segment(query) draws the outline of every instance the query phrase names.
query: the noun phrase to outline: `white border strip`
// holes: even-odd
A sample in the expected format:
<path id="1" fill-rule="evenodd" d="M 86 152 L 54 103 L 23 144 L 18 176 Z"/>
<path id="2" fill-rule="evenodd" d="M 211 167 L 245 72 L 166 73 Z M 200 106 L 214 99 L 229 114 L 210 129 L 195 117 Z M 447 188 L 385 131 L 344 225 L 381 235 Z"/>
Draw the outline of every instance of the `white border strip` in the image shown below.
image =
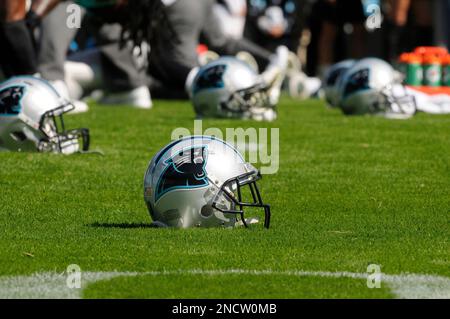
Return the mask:
<path id="1" fill-rule="evenodd" d="M 290 270 L 285 271 L 263 270 L 228 269 L 220 270 L 207 270 L 197 269 L 171 271 L 129 272 L 82 272 L 82 289 L 69 289 L 66 284 L 66 275 L 53 272 L 37 273 L 27 276 L 10 276 L 0 277 L 0 299 L 34 298 L 65 299 L 76 299 L 81 298 L 83 289 L 95 282 L 126 276 L 160 276 L 183 275 L 219 276 L 236 274 L 241 275 L 264 276 L 268 275 L 283 276 L 337 278 L 348 278 L 362 280 L 367 279 L 368 273 L 340 272 L 316 271 Z M 382 274 L 381 282 L 388 285 L 393 293 L 397 298 L 418 299 L 434 298 L 441 299 L 450 299 L 450 278 L 442 276 L 413 274 L 406 274 L 392 275 Z"/>

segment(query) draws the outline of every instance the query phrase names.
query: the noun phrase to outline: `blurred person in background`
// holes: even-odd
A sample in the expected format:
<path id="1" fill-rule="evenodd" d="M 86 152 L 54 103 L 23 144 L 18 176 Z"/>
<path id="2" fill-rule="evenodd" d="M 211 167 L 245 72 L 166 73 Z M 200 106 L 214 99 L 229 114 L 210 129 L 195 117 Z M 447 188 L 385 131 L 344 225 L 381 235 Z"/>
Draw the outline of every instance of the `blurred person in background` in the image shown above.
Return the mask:
<path id="1" fill-rule="evenodd" d="M 151 48 L 149 72 L 151 77 L 151 89 L 152 95 L 163 98 L 188 98 L 186 90 L 200 64 L 197 49 L 200 43 L 207 45 L 208 49 L 222 55 L 234 55 L 241 51 L 248 51 L 263 68 L 269 64 L 273 56 L 271 52 L 243 38 L 237 39 L 227 36 L 223 31 L 214 12 L 215 0 L 162 0 L 163 5 L 161 14 L 162 20 L 158 22 L 154 30 L 154 36 L 150 44 Z"/>
<path id="2" fill-rule="evenodd" d="M 66 61 L 69 45 L 78 30 L 77 28 L 69 28 L 66 23 L 67 15 L 67 10 L 70 5 L 74 5 L 73 1 L 67 1 L 58 5 L 39 21 L 39 34 L 37 50 L 37 70 L 40 76 L 50 82 L 60 95 L 68 99 L 71 99 L 75 107 L 72 113 L 88 112 L 88 107 L 86 103 L 78 100 L 81 96 L 76 97 L 70 93 L 66 79 L 66 73 L 64 69 L 64 65 Z"/>
<path id="3" fill-rule="evenodd" d="M 89 13 L 85 18 L 81 29 L 88 43 L 87 47 L 80 35 L 77 45 L 81 48 L 68 56 L 68 60 L 65 62 L 66 80 L 73 93 L 79 96 L 94 90 L 102 90 L 102 94 L 98 102 L 102 104 L 124 104 L 143 109 L 148 109 L 152 107 L 152 102 L 148 84 L 147 70 L 148 64 L 148 44 L 144 41 L 137 47 L 129 40 L 121 45 L 120 41 L 122 29 L 120 23 L 105 23 Z"/>
<path id="4" fill-rule="evenodd" d="M 6 48 L 0 53 L 0 62 L 5 76 L 9 77 L 14 75 L 42 73 L 43 77 L 52 80 L 58 89 L 68 91 L 64 86 L 64 69 L 62 63 L 74 32 L 69 29 L 66 24 L 67 14 L 64 10 L 67 5 L 61 0 L 33 0 L 28 8 L 26 0 L 0 0 L 0 39 Z M 109 102 L 114 103 L 129 103 L 144 108 L 151 107 L 150 94 L 147 87 L 142 85 L 145 72 L 134 60 L 135 52 L 135 46 L 139 46 L 150 36 L 152 19 L 160 0 L 78 0 L 77 3 L 87 8 L 90 15 L 94 17 L 100 25 L 108 24 L 113 25 L 98 33 L 104 35 L 104 40 L 100 41 L 102 46 L 101 63 L 107 66 L 102 69 L 111 73 L 103 77 L 112 92 L 119 92 L 117 96 L 112 96 Z M 40 29 L 41 39 L 35 40 L 35 29 Z M 108 103 L 108 98 L 103 101 Z M 138 89 L 137 95 L 135 89 Z"/>
<path id="5" fill-rule="evenodd" d="M 222 30 L 226 36 L 236 39 L 245 38 L 272 52 L 274 52 L 278 46 L 284 46 L 288 48 L 289 52 L 288 67 L 283 85 L 283 89 L 288 92 L 290 96 L 298 98 L 307 98 L 316 93 L 320 85 L 319 79 L 313 78 L 309 78 L 302 72 L 302 68 L 298 53 L 303 26 L 305 19 L 305 5 L 307 4 L 305 0 L 273 0 L 269 1 L 253 0 L 249 1 L 243 0 L 218 0 L 214 7 L 215 12 Z M 259 69 L 259 65 L 255 61 L 251 62 L 246 52 L 238 52 L 237 57 L 242 58 Z"/>
<path id="6" fill-rule="evenodd" d="M 2 48 L 0 51 L 0 63 L 3 73 L 7 78 L 16 75 L 34 75 L 37 71 L 36 44 L 33 38 L 32 31 L 29 24 L 30 19 L 27 16 L 27 5 L 25 0 L 0 0 L 0 41 L 2 44 Z"/>
<path id="7" fill-rule="evenodd" d="M 386 14 L 386 22 L 385 26 L 386 38 L 386 54 L 385 59 L 392 62 L 396 60 L 400 53 L 411 51 L 416 47 L 421 46 L 430 46 L 434 44 L 433 33 L 433 7 L 439 0 L 386 0 L 384 3 L 384 10 Z"/>
<path id="8" fill-rule="evenodd" d="M 441 46 L 445 46 L 448 50 L 450 47 L 450 0 L 438 0 L 434 5 L 433 11 L 433 15 L 432 19 L 434 23 L 434 38 L 435 44 Z"/>
<path id="9" fill-rule="evenodd" d="M 80 28 L 70 27 L 67 24 L 69 6 L 74 5 L 73 1 L 64 1 L 59 4 L 46 16 L 42 20 L 40 27 L 40 44 L 38 52 L 38 71 L 43 78 L 49 80 L 62 95 L 77 100 L 84 95 L 86 87 L 94 87 L 104 89 L 105 95 L 100 104 L 125 104 L 141 108 L 150 108 L 152 104 L 146 81 L 146 73 L 145 66 L 139 65 L 133 46 L 120 46 L 121 26 L 117 23 L 106 23 L 94 13 L 89 12 L 96 7 L 95 1 L 85 5 L 87 9 L 87 14 L 80 9 L 81 16 L 84 16 L 83 23 Z M 72 42 L 79 31 L 89 35 L 94 41 L 98 49 L 77 52 L 75 56 L 67 58 L 67 53 Z M 80 101 L 75 101 L 76 110 L 80 112 L 87 109 L 87 104 Z"/>
<path id="10" fill-rule="evenodd" d="M 299 0 L 248 0 L 247 7 L 247 13 L 244 37 L 271 51 L 273 51 L 277 46 L 282 45 L 286 46 L 291 52 L 297 52 L 305 18 L 303 15 L 304 11 L 303 9 L 305 1 Z"/>
<path id="11" fill-rule="evenodd" d="M 218 19 L 219 24 L 221 29 L 225 36 L 235 39 L 239 39 L 243 38 L 247 11 L 247 7 L 246 0 L 219 0 L 214 4 L 213 9 L 214 13 Z"/>
<path id="12" fill-rule="evenodd" d="M 311 7 L 311 11 L 307 20 L 311 36 L 310 42 L 307 49 L 308 56 L 306 68 L 308 74 L 322 77 L 331 64 L 341 60 L 350 58 L 357 59 L 367 55 L 366 48 L 367 32 L 365 26 L 366 19 L 367 19 L 363 4 L 363 0 L 307 0 Z"/>

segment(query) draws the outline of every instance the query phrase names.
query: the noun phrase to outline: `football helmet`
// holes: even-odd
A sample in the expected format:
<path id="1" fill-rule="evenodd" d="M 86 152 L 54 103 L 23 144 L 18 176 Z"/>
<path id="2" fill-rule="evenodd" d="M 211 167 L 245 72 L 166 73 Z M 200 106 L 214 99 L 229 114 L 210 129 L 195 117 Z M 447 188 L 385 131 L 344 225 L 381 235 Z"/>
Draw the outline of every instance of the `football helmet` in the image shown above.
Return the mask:
<path id="1" fill-rule="evenodd" d="M 247 226 L 256 220 L 244 218 L 244 207 L 257 207 L 264 209 L 264 226 L 268 229 L 270 222 L 270 206 L 263 203 L 260 192 L 256 183 L 261 177 L 257 169 L 243 159 L 241 155 L 234 147 L 223 141 L 214 137 L 206 136 L 189 136 L 174 141 L 166 146 L 153 157 L 147 169 L 144 179 L 144 199 L 155 226 L 184 228 L 197 227 L 231 227 L 241 224 Z M 247 202 L 245 197 L 250 198 Z"/>
<path id="2" fill-rule="evenodd" d="M 259 73 L 259 67 L 257 62 L 254 56 L 250 53 L 246 51 L 240 51 L 236 54 L 236 58 L 242 61 L 248 65 L 257 73 Z"/>
<path id="3" fill-rule="evenodd" d="M 71 154 L 81 150 L 86 151 L 89 147 L 89 132 L 87 128 L 69 130 L 65 128 L 63 117 L 64 114 L 74 109 L 72 104 L 60 96 L 57 92 L 47 81 L 31 76 L 18 76 L 3 82 L 0 86 L 0 150 L 49 152 Z"/>
<path id="4" fill-rule="evenodd" d="M 385 61 L 375 58 L 365 58 L 357 62 L 343 74 L 339 81 L 339 91 L 340 107 L 345 114 L 370 114 L 381 115 L 390 118 L 408 118 L 415 114 L 416 110 L 416 105 L 414 97 L 408 94 L 404 86 L 398 83 L 398 78 L 392 67 Z"/>
<path id="5" fill-rule="evenodd" d="M 355 63 L 355 60 L 349 59 L 337 63 L 331 66 L 325 73 L 322 83 L 326 101 L 330 107 L 337 107 L 339 103 L 339 92 L 338 87 L 339 79 L 345 72 L 347 70 Z"/>
<path id="6" fill-rule="evenodd" d="M 202 117 L 237 118 L 272 121 L 276 118 L 275 106 L 270 101 L 269 92 L 269 88 L 252 67 L 237 58 L 231 57 L 222 57 L 207 64 L 199 69 L 194 78 L 189 88 L 192 101 L 197 116 Z"/>

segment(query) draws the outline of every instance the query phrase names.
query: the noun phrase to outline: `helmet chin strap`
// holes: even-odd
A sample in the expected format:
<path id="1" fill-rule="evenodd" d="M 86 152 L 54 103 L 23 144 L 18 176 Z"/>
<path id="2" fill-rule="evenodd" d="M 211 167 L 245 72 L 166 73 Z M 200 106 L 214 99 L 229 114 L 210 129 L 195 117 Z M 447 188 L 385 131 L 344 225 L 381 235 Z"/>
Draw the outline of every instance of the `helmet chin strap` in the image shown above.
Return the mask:
<path id="1" fill-rule="evenodd" d="M 252 108 L 250 111 L 250 118 L 256 121 L 265 121 L 270 122 L 274 121 L 277 117 L 277 114 L 275 110 L 271 108 Z"/>
<path id="2" fill-rule="evenodd" d="M 47 152 L 60 153 L 66 155 L 70 155 L 75 153 L 80 152 L 78 139 L 69 139 L 71 140 L 67 140 L 57 143 L 50 141 L 46 140 L 42 140 L 38 142 L 38 151 L 41 152 Z"/>
<path id="3" fill-rule="evenodd" d="M 57 134 L 54 136 L 47 139 L 44 139 L 37 142 L 39 152 L 47 152 L 60 153 L 66 155 L 70 155 L 76 153 L 87 153 L 89 148 L 89 134 L 87 129 L 80 129 L 67 132 L 64 134 Z M 83 141 L 82 145 L 80 145 L 80 137 Z"/>
<path id="4" fill-rule="evenodd" d="M 250 218 L 245 218 L 245 225 L 244 222 L 242 220 L 238 220 L 235 225 L 236 226 L 238 227 L 248 225 L 258 224 L 260 221 L 261 220 L 257 217 L 248 217 Z"/>
<path id="5" fill-rule="evenodd" d="M 76 153 L 80 151 L 80 149 L 78 139 L 73 138 L 75 139 L 66 140 L 60 143 L 60 150 L 62 154 L 68 155 Z"/>

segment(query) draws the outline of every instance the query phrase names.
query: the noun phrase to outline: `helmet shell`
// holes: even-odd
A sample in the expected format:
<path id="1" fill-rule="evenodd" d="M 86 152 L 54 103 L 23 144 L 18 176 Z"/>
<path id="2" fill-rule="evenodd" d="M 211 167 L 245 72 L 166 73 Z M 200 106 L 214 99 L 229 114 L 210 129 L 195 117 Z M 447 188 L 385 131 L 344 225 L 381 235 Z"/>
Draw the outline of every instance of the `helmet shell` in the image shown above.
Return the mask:
<path id="1" fill-rule="evenodd" d="M 358 61 L 344 73 L 339 82 L 339 92 L 340 106 L 345 114 L 359 114 L 376 113 L 380 111 L 374 106 L 384 99 L 383 92 L 390 86 L 394 84 L 396 80 L 393 67 L 383 60 L 376 58 L 366 58 Z"/>
<path id="2" fill-rule="evenodd" d="M 69 101 L 59 95 L 57 91 L 45 80 L 31 76 L 18 76 L 3 82 L 0 86 L 0 150 L 52 152 L 56 153 L 71 154 L 80 150 L 80 141 L 84 141 L 81 148 L 85 151 L 89 148 L 89 129 L 76 129 L 66 130 L 62 116 L 75 108 Z"/>
<path id="3" fill-rule="evenodd" d="M 193 81 L 191 92 L 192 102 L 197 115 L 204 117 L 232 117 L 222 106 L 222 103 L 227 103 L 235 92 L 250 89 L 259 83 L 259 78 L 257 72 L 244 62 L 234 57 L 222 57 L 207 64 L 200 68 Z"/>
<path id="4" fill-rule="evenodd" d="M 233 226 L 236 221 L 235 215 L 225 214 L 212 207 L 212 202 L 218 200 L 217 196 L 221 188 L 226 182 L 243 174 L 257 170 L 250 164 L 245 162 L 237 150 L 227 143 L 217 138 L 206 136 L 189 136 L 168 144 L 154 156 L 147 169 L 144 179 L 144 198 L 153 221 L 162 223 L 168 226 L 184 228 L 194 227 Z M 227 209 L 231 209 L 232 203 L 222 197 L 221 202 Z"/>
<path id="5" fill-rule="evenodd" d="M 352 66 L 353 66 L 356 60 L 350 59 L 346 60 L 343 60 L 331 66 L 327 71 L 324 76 L 323 81 L 323 87 L 325 95 L 325 98 L 330 107 L 337 107 L 339 103 L 339 90 L 338 85 L 340 77 Z"/>
<path id="6" fill-rule="evenodd" d="M 19 151 L 32 151 L 37 149 L 37 143 L 46 136 L 39 128 L 42 117 L 45 113 L 67 103 L 47 81 L 31 76 L 18 76 L 10 79 L 4 82 L 0 85 L 0 148 L 5 149 Z"/>

